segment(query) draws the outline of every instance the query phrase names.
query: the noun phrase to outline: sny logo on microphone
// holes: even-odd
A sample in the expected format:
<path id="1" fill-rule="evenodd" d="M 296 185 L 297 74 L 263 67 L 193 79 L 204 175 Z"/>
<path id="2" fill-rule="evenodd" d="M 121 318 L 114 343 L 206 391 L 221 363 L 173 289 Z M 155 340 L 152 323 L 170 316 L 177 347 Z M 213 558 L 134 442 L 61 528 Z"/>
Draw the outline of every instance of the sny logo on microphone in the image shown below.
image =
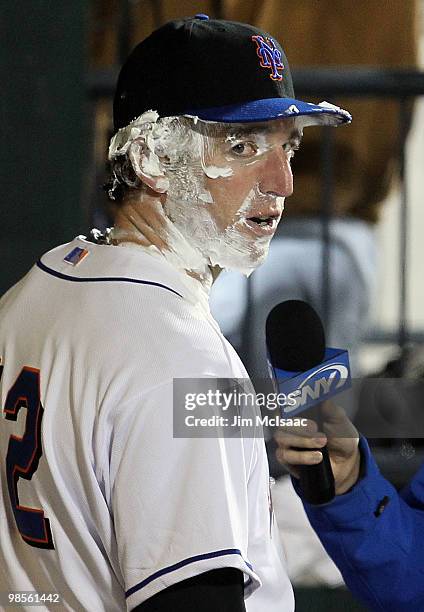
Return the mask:
<path id="1" fill-rule="evenodd" d="M 305 372 L 289 372 L 276 368 L 270 367 L 273 379 L 279 391 L 295 398 L 295 404 L 282 406 L 282 413 L 293 416 L 351 387 L 351 380 L 348 353 L 340 349 L 327 348 L 324 362 Z"/>

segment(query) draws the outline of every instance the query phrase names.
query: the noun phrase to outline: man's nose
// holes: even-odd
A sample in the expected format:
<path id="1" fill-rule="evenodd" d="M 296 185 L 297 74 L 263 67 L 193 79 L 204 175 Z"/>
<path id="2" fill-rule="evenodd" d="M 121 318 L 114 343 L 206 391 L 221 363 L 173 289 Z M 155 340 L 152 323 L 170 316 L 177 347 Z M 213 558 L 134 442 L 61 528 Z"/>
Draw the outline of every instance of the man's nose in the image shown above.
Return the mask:
<path id="1" fill-rule="evenodd" d="M 260 186 L 262 193 L 271 193 L 278 196 L 287 197 L 293 193 L 293 177 L 289 157 L 282 147 L 276 147 L 270 154 L 265 165 Z"/>

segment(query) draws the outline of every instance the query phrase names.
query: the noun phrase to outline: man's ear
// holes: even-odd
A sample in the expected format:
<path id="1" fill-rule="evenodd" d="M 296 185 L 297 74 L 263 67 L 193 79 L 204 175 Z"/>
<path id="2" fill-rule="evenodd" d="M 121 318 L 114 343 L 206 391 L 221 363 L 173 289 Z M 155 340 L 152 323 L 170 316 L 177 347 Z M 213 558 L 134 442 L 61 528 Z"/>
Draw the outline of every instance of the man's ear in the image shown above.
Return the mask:
<path id="1" fill-rule="evenodd" d="M 128 151 L 128 156 L 131 162 L 133 170 L 140 181 L 154 191 L 158 193 L 166 193 L 169 187 L 169 180 L 166 178 L 162 162 L 159 157 L 148 148 L 146 143 L 143 138 L 136 138 L 130 145 Z"/>

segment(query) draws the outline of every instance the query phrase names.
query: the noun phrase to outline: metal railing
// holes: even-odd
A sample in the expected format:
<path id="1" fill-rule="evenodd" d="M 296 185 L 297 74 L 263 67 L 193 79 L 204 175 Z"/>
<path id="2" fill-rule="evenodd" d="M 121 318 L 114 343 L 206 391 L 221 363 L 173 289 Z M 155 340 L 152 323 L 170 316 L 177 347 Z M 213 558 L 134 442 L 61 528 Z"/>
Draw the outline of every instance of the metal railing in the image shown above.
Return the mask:
<path id="1" fill-rule="evenodd" d="M 399 70 L 394 70 L 374 68 L 350 67 L 329 68 L 301 68 L 291 70 L 297 96 L 307 96 L 382 97 L 399 99 L 424 95 L 424 72 L 411 69 Z M 113 95 L 119 68 L 115 67 L 108 69 L 89 72 L 86 77 L 86 84 L 88 95 L 92 98 L 109 97 Z"/>

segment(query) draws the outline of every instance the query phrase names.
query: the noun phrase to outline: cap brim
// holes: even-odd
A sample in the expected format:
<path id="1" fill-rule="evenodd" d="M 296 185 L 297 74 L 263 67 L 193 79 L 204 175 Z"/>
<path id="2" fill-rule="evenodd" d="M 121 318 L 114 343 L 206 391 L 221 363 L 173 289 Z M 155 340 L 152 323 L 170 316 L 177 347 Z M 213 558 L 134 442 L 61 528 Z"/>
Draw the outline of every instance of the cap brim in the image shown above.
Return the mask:
<path id="1" fill-rule="evenodd" d="M 204 109 L 193 109 L 186 111 L 184 115 L 197 116 L 200 120 L 228 123 L 262 122 L 276 119 L 291 118 L 298 118 L 302 127 L 313 125 L 324 125 L 335 126 L 352 121 L 352 117 L 348 111 L 326 102 L 315 104 L 289 98 L 271 98 L 252 101 L 240 104 Z"/>

